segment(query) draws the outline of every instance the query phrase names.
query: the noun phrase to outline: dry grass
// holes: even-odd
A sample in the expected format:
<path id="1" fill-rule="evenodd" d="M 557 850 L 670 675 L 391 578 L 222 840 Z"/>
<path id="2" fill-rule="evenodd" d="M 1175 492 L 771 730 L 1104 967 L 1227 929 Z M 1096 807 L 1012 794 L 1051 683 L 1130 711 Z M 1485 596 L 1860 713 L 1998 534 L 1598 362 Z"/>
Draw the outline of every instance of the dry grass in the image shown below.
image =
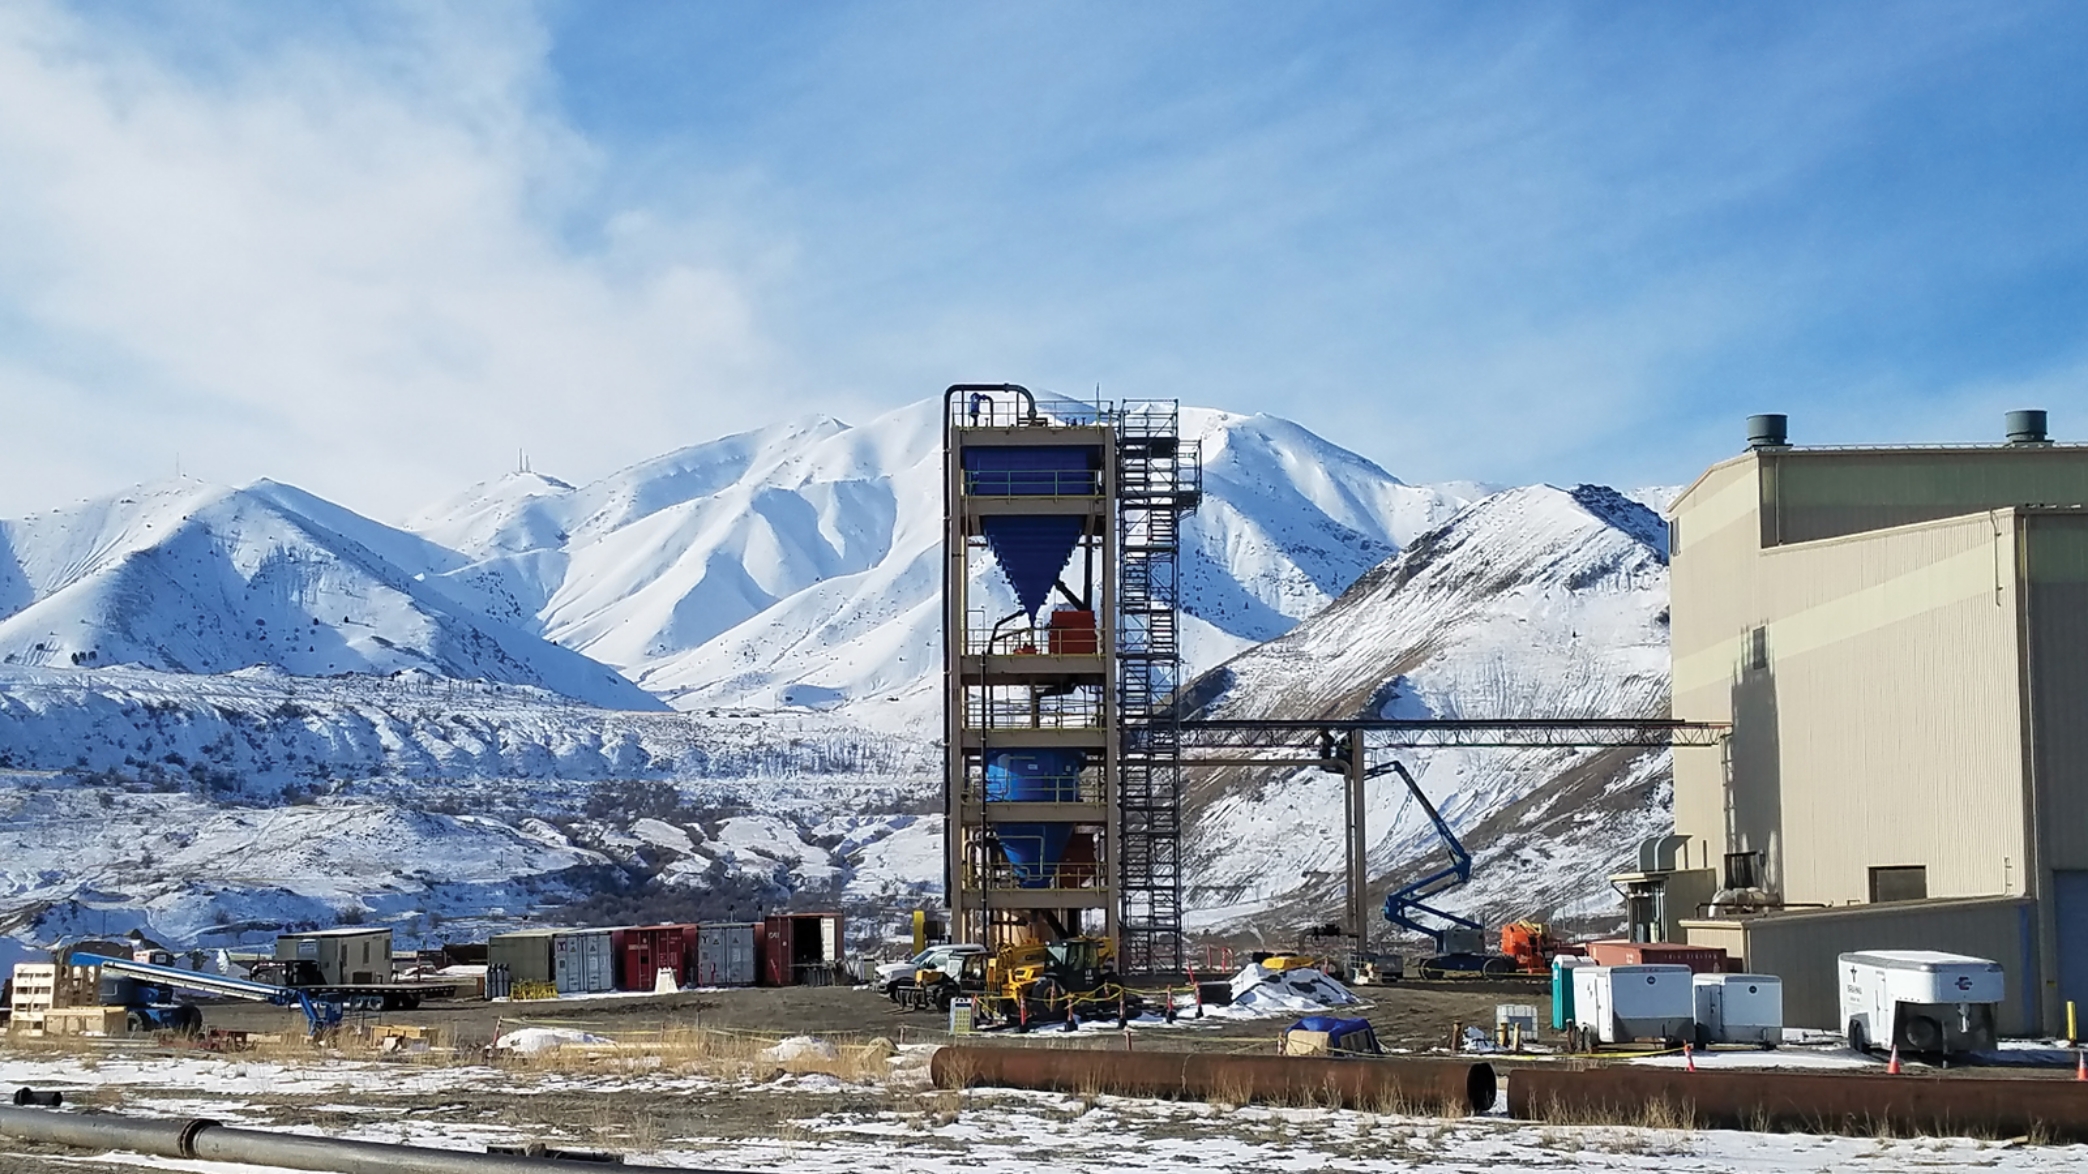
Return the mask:
<path id="1" fill-rule="evenodd" d="M 496 1052 L 495 1059 L 505 1067 L 548 1073 L 642 1072 L 763 1081 L 782 1075 L 825 1074 L 851 1084 L 881 1084 L 889 1077 L 893 1044 L 880 1038 L 857 1042 L 832 1041 L 834 1056 L 806 1054 L 782 1061 L 765 1056 L 779 1041 L 768 1038 L 674 1024 L 652 1033 L 622 1033 L 614 1043 L 564 1045 L 532 1053 Z"/>

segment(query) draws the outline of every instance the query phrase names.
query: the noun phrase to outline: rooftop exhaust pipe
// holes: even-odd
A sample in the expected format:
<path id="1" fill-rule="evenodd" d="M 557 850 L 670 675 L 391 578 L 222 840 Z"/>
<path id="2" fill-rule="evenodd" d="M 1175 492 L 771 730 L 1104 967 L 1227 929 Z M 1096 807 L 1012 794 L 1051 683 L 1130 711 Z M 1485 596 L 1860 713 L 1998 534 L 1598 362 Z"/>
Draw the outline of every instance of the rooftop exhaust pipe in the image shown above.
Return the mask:
<path id="1" fill-rule="evenodd" d="M 2037 446 L 2050 444 L 2047 428 L 2047 411 L 2030 409 L 2010 411 L 2005 414 L 2005 426 L 2007 443 L 2013 446 Z"/>
<path id="2" fill-rule="evenodd" d="M 1748 443 L 1751 449 L 1788 447 L 1788 417 L 1783 414 L 1757 414 L 1747 417 Z"/>

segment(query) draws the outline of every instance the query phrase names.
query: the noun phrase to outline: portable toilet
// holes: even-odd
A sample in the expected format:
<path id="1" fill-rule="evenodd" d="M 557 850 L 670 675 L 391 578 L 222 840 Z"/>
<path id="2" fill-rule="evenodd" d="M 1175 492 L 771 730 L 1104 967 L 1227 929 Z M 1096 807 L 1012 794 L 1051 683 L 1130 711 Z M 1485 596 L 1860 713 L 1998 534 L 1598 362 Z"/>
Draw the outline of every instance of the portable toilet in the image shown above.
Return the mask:
<path id="1" fill-rule="evenodd" d="M 1780 977 L 1769 975 L 1710 973 L 1693 974 L 1693 990 L 1696 1026 L 1695 1042 L 1700 1048 L 1715 1043 L 1743 1043 L 1774 1047 L 1781 1041 L 1783 1012 Z"/>
<path id="2" fill-rule="evenodd" d="M 1560 954 L 1551 959 L 1552 1026 L 1555 1032 L 1562 1032 L 1575 1023 L 1575 991 L 1572 972 L 1575 968 L 1594 964 L 1584 956 Z"/>

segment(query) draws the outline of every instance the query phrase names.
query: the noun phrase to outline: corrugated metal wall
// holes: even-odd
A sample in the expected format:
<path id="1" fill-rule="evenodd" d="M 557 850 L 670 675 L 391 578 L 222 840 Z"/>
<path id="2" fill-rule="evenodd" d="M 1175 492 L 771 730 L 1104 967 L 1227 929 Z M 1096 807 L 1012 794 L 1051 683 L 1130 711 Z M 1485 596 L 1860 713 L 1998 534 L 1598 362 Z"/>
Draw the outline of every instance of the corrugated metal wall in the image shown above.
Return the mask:
<path id="1" fill-rule="evenodd" d="M 1841 953 L 1873 949 L 1928 949 L 1967 954 L 2000 962 L 2006 974 L 2007 996 L 1997 1025 L 2004 1034 L 2025 1034 L 2038 1028 L 2033 999 L 2037 972 L 2033 903 L 2018 898 L 1975 901 L 1881 905 L 1757 918 L 1745 923 L 1747 967 L 1752 971 L 1775 974 L 1783 978 L 1786 1025 L 1839 1031 L 1839 986 L 1835 962 Z"/>
<path id="2" fill-rule="evenodd" d="M 1765 543 L 1795 543 L 1876 530 L 1983 510 L 2030 504 L 2088 504 L 2088 447 L 1994 447 L 1930 450 L 1794 450 L 1762 456 L 1775 492 L 1763 525 Z"/>
<path id="3" fill-rule="evenodd" d="M 1776 724 L 1777 778 L 1741 779 L 1736 772 L 1736 793 L 1779 808 L 1785 840 L 1782 867 L 1786 899 L 1838 903 L 1869 900 L 1869 867 L 1919 864 L 1927 869 L 1927 896 L 1938 898 L 2021 894 L 2025 889 L 2022 727 L 2016 632 L 2015 532 L 2012 520 L 1980 515 L 1764 552 L 1761 563 L 1771 618 L 1765 626 L 1769 666 L 1752 686 L 1759 710 Z"/>
<path id="4" fill-rule="evenodd" d="M 1713 467 L 1675 503 L 1672 539 L 1670 636 L 1673 661 L 1672 712 L 1676 718 L 1706 721 L 1732 721 L 1735 682 L 1743 656 L 1746 633 L 1759 613 L 1754 597 L 1758 507 L 1755 460 L 1749 455 Z M 1725 803 L 1726 745 L 1700 748 L 1677 747 L 1674 752 L 1676 830 L 1692 838 L 1684 847 L 1687 866 L 1719 868 L 1729 839 Z"/>
<path id="5" fill-rule="evenodd" d="M 1761 471 L 1779 470 L 1773 487 L 1756 480 L 1757 460 L 1751 456 L 1717 466 L 1677 502 L 1671 626 L 1676 717 L 1735 722 L 1724 751 L 1676 751 L 1676 824 L 1696 853 L 1763 851 L 1768 882 L 1789 900 L 1840 903 L 1869 900 L 1869 867 L 1918 864 L 1927 868 L 1930 897 L 1990 896 L 2025 892 L 2026 859 L 2013 515 L 1976 514 L 1843 538 L 1761 549 L 1762 515 L 1746 511 L 1768 492 L 1788 514 L 1800 489 L 1846 488 L 1832 476 L 1794 484 L 1788 473 L 1807 457 L 1868 457 L 1874 454 L 1804 453 L 1760 458 Z"/>
<path id="6" fill-rule="evenodd" d="M 2047 868 L 2066 870 L 2088 870 L 2088 516 L 2032 514 L 2027 517 L 2029 668 L 2035 773 L 2042 796 L 2042 819 Z"/>

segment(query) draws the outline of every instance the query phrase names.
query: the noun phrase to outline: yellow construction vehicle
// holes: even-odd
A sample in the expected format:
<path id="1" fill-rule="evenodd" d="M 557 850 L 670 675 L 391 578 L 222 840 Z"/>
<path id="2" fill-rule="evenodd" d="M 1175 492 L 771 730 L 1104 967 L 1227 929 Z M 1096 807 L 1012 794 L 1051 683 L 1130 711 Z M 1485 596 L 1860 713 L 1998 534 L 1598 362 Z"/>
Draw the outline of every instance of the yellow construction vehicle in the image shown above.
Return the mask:
<path id="1" fill-rule="evenodd" d="M 1112 950 L 1108 940 L 1095 937 L 1077 937 L 1046 943 L 1032 941 L 1002 946 L 991 955 L 971 954 L 952 957 L 944 966 L 918 970 L 909 981 L 896 984 L 890 996 L 906 1009 L 947 1011 L 956 998 L 974 998 L 979 1019 L 1019 1030 L 1037 1026 L 1064 1024 L 1071 1018 L 1113 1018 L 1140 1013 L 1142 1001 L 1124 988 L 1112 966 Z"/>
<path id="2" fill-rule="evenodd" d="M 1115 1017 L 1121 1010 L 1135 1014 L 1140 1000 L 1125 991 L 1112 965 L 1111 943 L 1099 937 L 1076 937 L 1048 943 L 1033 942 L 1002 947 L 988 962 L 982 1009 L 1019 1029 L 1033 1023 L 1063 1022 L 1069 1017 Z"/>

